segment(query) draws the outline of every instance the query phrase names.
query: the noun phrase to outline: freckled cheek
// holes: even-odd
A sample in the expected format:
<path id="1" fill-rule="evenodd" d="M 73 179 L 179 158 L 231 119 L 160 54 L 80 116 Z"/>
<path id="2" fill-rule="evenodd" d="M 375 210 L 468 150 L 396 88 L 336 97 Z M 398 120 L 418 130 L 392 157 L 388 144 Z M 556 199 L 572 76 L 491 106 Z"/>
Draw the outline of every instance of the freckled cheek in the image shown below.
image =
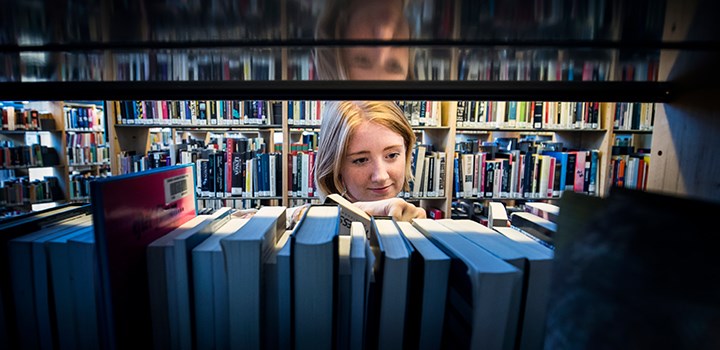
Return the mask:
<path id="1" fill-rule="evenodd" d="M 391 176 L 393 179 L 397 184 L 397 186 L 402 187 L 404 183 L 405 171 L 405 167 L 404 163 L 402 164 L 394 164 L 391 171 Z"/>

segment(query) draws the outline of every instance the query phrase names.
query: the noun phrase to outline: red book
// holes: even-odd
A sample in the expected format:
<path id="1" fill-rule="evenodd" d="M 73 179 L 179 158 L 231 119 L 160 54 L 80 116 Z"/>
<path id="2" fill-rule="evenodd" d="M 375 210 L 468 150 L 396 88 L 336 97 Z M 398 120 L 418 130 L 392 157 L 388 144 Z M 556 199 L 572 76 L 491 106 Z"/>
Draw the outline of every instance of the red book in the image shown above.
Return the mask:
<path id="1" fill-rule="evenodd" d="M 443 219 L 444 215 L 443 211 L 437 208 L 433 208 L 428 210 L 428 217 L 434 220 L 436 220 Z"/>
<path id="2" fill-rule="evenodd" d="M 193 167 L 189 165 L 156 168 L 145 172 L 110 177 L 91 182 L 91 202 L 93 206 L 93 223 L 101 286 L 101 293 L 98 305 L 102 318 L 99 323 L 106 347 L 129 348 L 143 348 L 152 342 L 152 331 L 148 285 L 147 245 L 196 216 L 195 197 L 193 182 Z"/>

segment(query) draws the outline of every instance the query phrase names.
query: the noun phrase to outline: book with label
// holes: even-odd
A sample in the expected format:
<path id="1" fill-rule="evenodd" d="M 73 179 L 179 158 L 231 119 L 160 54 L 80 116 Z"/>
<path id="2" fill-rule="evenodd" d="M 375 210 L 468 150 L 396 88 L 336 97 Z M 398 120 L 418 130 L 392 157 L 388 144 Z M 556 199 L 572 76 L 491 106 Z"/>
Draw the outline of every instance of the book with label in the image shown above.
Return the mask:
<path id="1" fill-rule="evenodd" d="M 448 255 L 452 260 L 449 278 L 445 324 L 443 330 L 443 348 L 464 348 L 511 349 L 514 342 L 509 342 L 508 333 L 515 330 L 507 328 L 514 303 L 514 294 L 507 291 L 516 291 L 522 283 L 522 271 L 494 255 L 438 222 L 430 219 L 414 219 L 413 225 Z"/>
<path id="2" fill-rule="evenodd" d="M 449 271 L 450 271 L 451 258 L 408 222 L 396 222 L 402 234 L 413 247 L 410 262 L 410 269 L 407 310 L 407 322 L 405 332 L 406 348 L 419 349 L 440 349 L 441 345 Z"/>
<path id="3" fill-rule="evenodd" d="M 264 313 L 263 308 L 266 294 L 263 270 L 264 261 L 271 255 L 281 235 L 285 232 L 286 218 L 286 207 L 280 206 L 267 206 L 262 208 L 251 217 L 249 222 L 233 234 L 223 238 L 220 243 L 226 260 L 229 303 L 230 349 L 258 349 L 262 348 Z"/>
<path id="4" fill-rule="evenodd" d="M 93 206 L 93 222 L 99 269 L 101 296 L 99 304 L 99 326 L 104 348 L 129 348 L 146 347 L 152 344 L 152 326 L 148 288 L 147 245 L 183 224 L 197 215 L 192 165 L 175 165 L 142 172 L 105 178 L 91 182 L 91 202 Z"/>
<path id="5" fill-rule="evenodd" d="M 296 349 L 332 349 L 336 343 L 336 318 L 338 255 L 338 236 L 340 228 L 340 207 L 336 205 L 311 205 L 306 211 L 291 236 L 291 284 L 294 288 L 292 297 L 294 344 Z"/>

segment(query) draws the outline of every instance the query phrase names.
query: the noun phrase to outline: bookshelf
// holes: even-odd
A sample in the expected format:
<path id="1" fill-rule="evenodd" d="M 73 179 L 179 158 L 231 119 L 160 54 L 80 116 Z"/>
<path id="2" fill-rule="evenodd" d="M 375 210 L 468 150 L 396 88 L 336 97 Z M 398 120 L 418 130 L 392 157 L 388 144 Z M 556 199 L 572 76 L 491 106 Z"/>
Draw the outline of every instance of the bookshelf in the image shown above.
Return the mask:
<path id="1" fill-rule="evenodd" d="M 569 17 L 565 12 L 553 12 L 553 5 L 528 15 L 522 7 L 494 12 L 470 1 L 430 2 L 407 10 L 417 21 L 410 23 L 414 39 L 397 44 L 413 46 L 416 70 L 413 82 L 317 81 L 310 59 L 314 47 L 354 44 L 347 41 L 316 42 L 311 29 L 322 8 L 294 1 L 281 2 L 274 9 L 263 8 L 251 14 L 233 8 L 243 14 L 224 24 L 216 37 L 199 25 L 215 26 L 214 22 L 185 23 L 181 30 L 171 21 L 154 21 L 148 16 L 133 20 L 132 30 L 105 17 L 109 8 L 102 8 L 95 15 L 108 21 L 87 30 L 94 31 L 82 45 L 68 46 L 62 35 L 51 46 L 31 45 L 6 46 L 13 54 L 3 56 L 8 68 L 0 87 L 7 96 L 43 100 L 92 99 L 108 100 L 253 99 L 295 100 L 365 98 L 450 101 L 465 100 L 510 101 L 639 102 L 656 103 L 656 124 L 651 134 L 646 131 L 552 131 L 553 138 L 594 145 L 609 154 L 616 135 L 632 135 L 633 141 L 653 151 L 647 189 L 705 197 L 717 193 L 713 171 L 696 171 L 705 163 L 716 164 L 712 155 L 690 152 L 699 145 L 714 145 L 711 135 L 717 123 L 711 116 L 717 69 L 711 64 L 717 42 L 713 22 L 702 16 L 713 11 L 715 5 L 701 0 L 686 8 L 674 0 L 663 3 L 640 1 L 627 8 L 612 8 L 611 13 L 584 6 L 580 17 Z M 523 132 L 512 130 L 468 130 L 450 126 L 447 131 L 427 130 L 421 135 L 437 139 L 459 135 L 490 139 L 496 136 Z M 123 149 L 142 149 L 147 145 L 144 128 L 121 127 Z M 587 66 L 591 73 L 597 66 L 597 79 L 585 80 L 552 81 L 551 70 L 566 78 L 561 66 L 572 62 L 581 80 Z M 93 74 L 52 76 L 50 68 L 77 64 Z M 26 61 L 20 53 L 30 52 L 50 57 L 63 50 L 66 60 Z M 229 80 L 233 75 L 220 74 L 224 62 L 233 67 L 243 66 L 242 79 Z M 540 75 L 517 75 L 524 63 L 538 63 Z M 186 59 L 194 75 L 178 70 L 177 59 Z M 120 32 L 126 36 L 122 49 L 115 46 Z M 647 21 L 636 21 L 631 13 L 643 13 Z M 289 151 L 289 136 L 283 139 L 283 152 Z M 363 45 L 382 45 L 383 40 L 369 40 Z M 271 14 L 279 16 L 265 22 L 257 20 Z M 133 9 L 122 7 L 115 13 L 132 13 Z M 152 66 L 151 62 L 176 62 L 169 65 Z M 283 125 L 281 131 L 285 137 L 293 133 Z M 181 13 L 192 13 L 194 6 L 180 9 Z M 448 140 L 444 145 L 453 150 L 454 140 Z M 502 63 L 495 74 L 493 60 Z M 109 132 L 111 143 L 118 140 Z M 710 97 L 701 100 L 689 95 Z M 149 12 L 162 11 L 162 5 Z M 246 65 L 251 73 L 245 76 Z"/>
<path id="2" fill-rule="evenodd" d="M 62 122 L 62 110 L 58 104 L 50 103 L 3 101 L 2 106 L 3 127 L 0 133 L 0 139 L 2 143 L 2 164 L 0 164 L 2 184 L 2 217 L 9 217 L 34 211 L 65 202 L 68 197 L 67 164 L 65 158 Z"/>
<path id="3" fill-rule="evenodd" d="M 178 155 L 179 149 L 198 142 L 200 149 L 208 147 L 221 152 L 227 148 L 227 139 L 248 139 L 263 144 L 264 153 L 277 153 L 283 161 L 272 176 L 282 179 L 282 184 L 271 191 L 257 191 L 253 193 L 234 193 L 227 188 L 214 194 L 200 193 L 199 200 L 203 203 L 217 199 L 216 205 L 247 206 L 278 204 L 292 206 L 318 199 L 313 190 L 293 188 L 293 168 L 303 167 L 302 163 L 290 164 L 291 154 L 312 152 L 319 128 L 321 101 L 270 101 L 267 105 L 275 105 L 274 114 L 264 121 L 253 120 L 252 113 L 242 109 L 200 116 L 190 111 L 178 120 L 171 115 L 163 115 L 141 118 L 130 108 L 121 109 L 123 104 L 141 105 L 145 108 L 163 109 L 156 104 L 176 104 L 185 110 L 200 105 L 200 101 L 112 101 L 108 103 L 110 120 L 116 121 L 109 125 L 109 134 L 115 135 L 116 146 L 110 146 L 114 174 L 137 171 L 147 164 L 130 171 L 117 157 L 130 152 L 139 155 L 160 152 L 168 155 L 160 162 L 165 165 L 185 162 Z M 409 193 L 403 196 L 427 209 L 436 208 L 449 213 L 453 202 L 458 199 L 479 201 L 558 200 L 560 189 L 553 195 L 487 196 L 477 193 L 457 195 L 454 172 L 457 144 L 471 140 L 478 143 L 491 142 L 499 138 L 513 138 L 534 137 L 561 144 L 567 149 L 598 150 L 599 162 L 590 170 L 597 178 L 589 190 L 597 195 L 606 195 L 613 182 L 613 146 L 621 135 L 631 135 L 622 140 L 636 144 L 640 148 L 648 148 L 652 132 L 652 104 L 635 104 L 648 114 L 643 119 L 649 124 L 640 129 L 615 130 L 614 124 L 620 125 L 623 111 L 630 103 L 568 103 L 580 110 L 595 109 L 598 120 L 593 124 L 579 119 L 566 121 L 570 116 L 561 116 L 560 110 L 563 103 L 543 102 L 545 121 L 543 127 L 533 128 L 530 122 L 507 123 L 510 112 L 501 117 L 488 112 L 486 122 L 463 122 L 469 115 L 458 111 L 459 101 L 417 101 L 414 106 L 405 108 L 416 101 L 397 101 L 405 111 L 420 145 L 432 145 L 434 151 L 443 153 L 445 158 L 445 177 L 441 180 L 446 193 L 439 195 L 433 191 L 423 193 Z M 433 122 L 420 121 L 418 103 L 426 103 L 437 114 Z M 491 111 L 498 101 L 461 101 Z M 251 105 L 257 101 L 222 101 L 227 106 Z M 206 105 L 221 103 L 217 101 L 201 101 Z M 229 178 L 227 170 L 222 182 L 226 184 Z M 311 174 L 303 172 L 306 181 Z M 416 108 L 416 116 L 412 116 L 412 108 Z M 310 144 L 309 148 L 294 148 Z M 638 112 L 636 119 L 641 120 Z"/>
<path id="4" fill-rule="evenodd" d="M 68 202 L 87 203 L 89 199 L 89 180 L 109 174 L 108 150 L 105 139 L 105 123 L 102 105 L 88 102 L 52 101 L 41 102 L 35 101 L 24 102 L 3 102 L 5 114 L 21 112 L 36 113 L 35 121 L 28 124 L 4 125 L 0 135 L 5 145 L 13 145 L 17 147 L 29 147 L 22 157 L 12 156 L 11 148 L 4 151 L 7 156 L 3 164 L 4 182 L 14 185 L 13 179 L 26 179 L 21 181 L 25 190 L 20 191 L 18 187 L 16 192 L 22 193 L 20 201 L 6 201 L 7 209 L 15 209 L 19 213 L 39 210 L 49 206 Z M 36 155 L 29 158 L 30 152 Z"/>

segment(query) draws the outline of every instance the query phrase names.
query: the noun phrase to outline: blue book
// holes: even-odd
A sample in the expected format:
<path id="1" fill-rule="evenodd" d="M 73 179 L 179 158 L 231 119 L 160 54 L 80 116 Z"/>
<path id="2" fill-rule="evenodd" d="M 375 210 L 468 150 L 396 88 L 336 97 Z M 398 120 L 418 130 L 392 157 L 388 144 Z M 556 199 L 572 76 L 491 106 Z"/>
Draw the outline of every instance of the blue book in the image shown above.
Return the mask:
<path id="1" fill-rule="evenodd" d="M 565 188 L 567 178 L 567 174 L 568 156 L 567 152 L 553 151 L 543 151 L 542 154 L 550 156 L 556 159 L 556 161 L 561 163 L 560 186 L 559 191 L 562 192 Z"/>

